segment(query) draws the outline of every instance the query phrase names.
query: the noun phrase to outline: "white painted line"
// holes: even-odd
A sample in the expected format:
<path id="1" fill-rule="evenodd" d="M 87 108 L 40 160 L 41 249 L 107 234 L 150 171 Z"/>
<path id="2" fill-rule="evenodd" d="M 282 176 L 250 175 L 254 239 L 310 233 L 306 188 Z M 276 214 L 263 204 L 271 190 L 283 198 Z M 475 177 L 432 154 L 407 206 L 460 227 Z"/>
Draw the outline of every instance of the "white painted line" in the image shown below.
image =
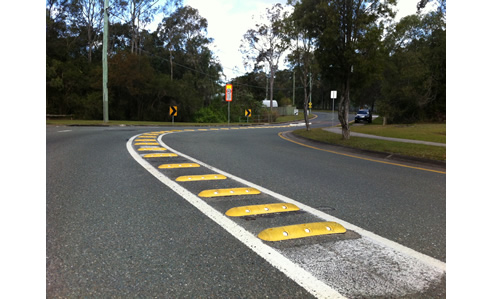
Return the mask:
<path id="1" fill-rule="evenodd" d="M 313 208 L 302 203 L 250 182 L 197 160 L 173 149 L 164 143 L 161 135 L 158 139 L 158 141 L 162 146 L 184 158 L 188 159 L 215 172 L 222 174 L 231 179 L 248 186 L 257 189 L 263 193 L 269 195 L 287 203 L 291 203 L 298 206 L 300 209 L 312 214 L 326 221 L 332 221 L 337 222 L 344 226 L 346 229 L 354 231 L 363 236 L 367 237 L 375 242 L 404 254 L 408 256 L 416 259 L 431 267 L 436 268 L 445 273 L 446 269 L 446 264 L 441 261 L 404 246 L 400 244 L 375 234 L 345 221 Z"/>
<path id="2" fill-rule="evenodd" d="M 290 126 L 305 126 L 305 123 L 292 123 L 290 124 L 288 125 Z M 311 123 L 308 124 L 311 125 Z"/>
<path id="3" fill-rule="evenodd" d="M 142 158 L 132 147 L 132 142 L 138 136 L 133 136 L 127 143 L 127 149 L 133 158 L 148 171 L 164 184 L 186 200 L 204 214 L 222 227 L 228 232 L 276 268 L 281 271 L 294 281 L 318 298 L 345 298 L 339 293 L 296 264 L 271 247 L 265 244 L 255 236 L 210 206 L 198 197 L 167 177 Z M 204 166 L 207 165 L 192 158 L 186 157 Z M 162 145 L 162 134 L 159 138 L 159 141 Z M 210 166 L 205 166 L 213 170 Z"/>
<path id="4" fill-rule="evenodd" d="M 73 130 L 60 130 L 62 131 L 57 131 L 62 133 L 65 132 L 70 132 Z"/>

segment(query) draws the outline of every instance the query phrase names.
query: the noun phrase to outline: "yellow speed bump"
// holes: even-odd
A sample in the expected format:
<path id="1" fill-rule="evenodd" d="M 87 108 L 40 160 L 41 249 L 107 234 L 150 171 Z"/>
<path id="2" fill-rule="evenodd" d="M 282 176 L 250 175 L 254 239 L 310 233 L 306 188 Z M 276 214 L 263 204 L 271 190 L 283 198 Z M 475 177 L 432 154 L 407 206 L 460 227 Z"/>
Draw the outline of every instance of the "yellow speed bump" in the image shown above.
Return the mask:
<path id="1" fill-rule="evenodd" d="M 168 149 L 161 147 L 142 147 L 144 148 L 139 148 L 138 151 L 165 151 Z"/>
<path id="2" fill-rule="evenodd" d="M 189 181 L 195 181 L 214 180 L 220 180 L 227 179 L 227 177 L 223 175 L 215 174 L 211 174 L 207 175 L 197 175 L 181 176 L 176 179 L 176 181 L 182 182 Z"/>
<path id="3" fill-rule="evenodd" d="M 156 141 L 155 137 L 154 139 L 136 139 L 135 142 L 154 142 Z"/>
<path id="4" fill-rule="evenodd" d="M 159 145 L 159 143 L 155 142 L 139 142 L 135 143 L 135 145 Z"/>
<path id="5" fill-rule="evenodd" d="M 200 165 L 195 163 L 177 163 L 173 164 L 163 164 L 157 167 L 160 169 L 177 168 L 187 168 L 200 167 Z"/>
<path id="6" fill-rule="evenodd" d="M 262 193 L 258 190 L 254 188 L 230 188 L 226 189 L 219 189 L 205 190 L 199 193 L 198 196 L 203 197 L 220 197 L 226 196 L 247 195 L 251 195 L 258 194 Z"/>
<path id="7" fill-rule="evenodd" d="M 176 157 L 179 155 L 172 153 L 155 153 L 153 154 L 147 154 L 142 157 L 147 158 L 152 158 L 169 157 Z"/>
<path id="8" fill-rule="evenodd" d="M 346 229 L 341 225 L 335 222 L 317 222 L 315 223 L 311 223 L 301 224 L 279 227 L 271 228 L 264 230 L 258 234 L 259 238 L 266 241 L 279 241 L 314 236 L 332 234 L 336 234 L 345 233 Z"/>
<path id="9" fill-rule="evenodd" d="M 288 203 L 277 203 L 273 204 L 255 205 L 236 207 L 232 208 L 228 210 L 225 214 L 231 217 L 237 217 L 251 215 L 255 215 L 275 213 L 286 212 L 296 211 L 300 210 L 296 205 Z"/>

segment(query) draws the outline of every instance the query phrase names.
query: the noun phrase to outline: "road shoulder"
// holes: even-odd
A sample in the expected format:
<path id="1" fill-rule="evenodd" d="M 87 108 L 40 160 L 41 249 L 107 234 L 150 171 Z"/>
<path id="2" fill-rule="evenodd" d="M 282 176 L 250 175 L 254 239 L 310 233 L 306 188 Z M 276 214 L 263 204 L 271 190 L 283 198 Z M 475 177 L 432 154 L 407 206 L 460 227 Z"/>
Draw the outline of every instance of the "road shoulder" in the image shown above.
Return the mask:
<path id="1" fill-rule="evenodd" d="M 293 131 L 288 131 L 278 134 L 283 138 L 301 145 L 320 150 L 347 155 L 353 156 L 354 158 L 371 159 L 379 161 L 383 163 L 399 163 L 409 167 L 424 168 L 434 171 L 445 172 L 446 170 L 446 162 L 400 155 L 374 151 L 357 149 L 352 148 L 339 145 L 330 144 L 314 140 L 309 139 L 293 134 Z"/>

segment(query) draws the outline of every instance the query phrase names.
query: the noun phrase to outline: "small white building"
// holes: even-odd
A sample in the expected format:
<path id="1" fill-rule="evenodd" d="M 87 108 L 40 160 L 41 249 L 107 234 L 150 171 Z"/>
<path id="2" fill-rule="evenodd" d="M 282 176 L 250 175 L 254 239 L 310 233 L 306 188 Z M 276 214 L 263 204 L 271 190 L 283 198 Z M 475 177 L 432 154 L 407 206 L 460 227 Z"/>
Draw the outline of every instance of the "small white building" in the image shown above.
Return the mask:
<path id="1" fill-rule="evenodd" d="M 270 100 L 263 100 L 262 105 L 264 107 L 270 108 Z M 276 100 L 273 100 L 272 102 L 272 106 L 273 108 L 278 107 L 278 104 Z"/>

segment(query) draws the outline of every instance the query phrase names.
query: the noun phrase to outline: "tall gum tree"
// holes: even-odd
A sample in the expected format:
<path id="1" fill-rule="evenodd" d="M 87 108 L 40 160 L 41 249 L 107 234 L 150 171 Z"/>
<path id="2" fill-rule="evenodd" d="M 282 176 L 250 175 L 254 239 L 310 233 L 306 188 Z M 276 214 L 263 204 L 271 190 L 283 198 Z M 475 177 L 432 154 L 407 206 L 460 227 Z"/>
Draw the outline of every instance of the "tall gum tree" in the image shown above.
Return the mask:
<path id="1" fill-rule="evenodd" d="M 256 24 L 254 29 L 250 29 L 244 34 L 240 51 L 244 55 L 245 65 L 249 65 L 252 61 L 256 70 L 260 65 L 268 65 L 270 76 L 270 118 L 273 111 L 273 89 L 275 78 L 275 74 L 278 69 L 279 62 L 284 53 L 289 48 L 285 36 L 284 24 L 283 20 L 285 16 L 282 5 L 278 3 L 267 9 L 264 17 L 267 22 Z"/>
<path id="2" fill-rule="evenodd" d="M 290 43 L 290 52 L 286 60 L 294 67 L 292 68 L 299 70 L 300 74 L 300 79 L 303 86 L 304 96 L 303 107 L 306 130 L 310 130 L 308 115 L 308 103 L 309 99 L 308 94 L 308 88 L 310 89 L 309 75 L 312 74 L 313 66 L 315 61 L 314 57 L 315 41 L 313 37 L 308 34 L 307 30 L 301 24 L 306 21 L 304 15 L 296 15 L 292 14 L 284 20 L 287 36 L 286 36 Z M 291 0 L 288 4 L 292 4 Z"/>
<path id="3" fill-rule="evenodd" d="M 340 95 L 338 117 L 342 127 L 342 133 L 343 139 L 350 139 L 350 133 L 348 117 L 350 105 L 350 92 L 353 69 L 358 67 L 357 63 L 361 54 L 359 45 L 363 42 L 366 47 L 370 42 L 369 38 L 374 38 L 373 34 L 365 35 L 375 26 L 384 26 L 383 20 L 389 17 L 393 18 L 395 14 L 392 9 L 396 4 L 397 0 L 387 0 L 383 1 L 377 0 L 303 0 L 294 4 L 295 9 L 294 14 L 306 16 L 306 22 L 302 23 L 303 28 L 307 30 L 308 34 L 316 39 L 317 48 L 315 53 L 321 69 L 324 76 L 333 78 L 339 83 Z M 373 42 L 379 42 L 380 38 Z"/>

